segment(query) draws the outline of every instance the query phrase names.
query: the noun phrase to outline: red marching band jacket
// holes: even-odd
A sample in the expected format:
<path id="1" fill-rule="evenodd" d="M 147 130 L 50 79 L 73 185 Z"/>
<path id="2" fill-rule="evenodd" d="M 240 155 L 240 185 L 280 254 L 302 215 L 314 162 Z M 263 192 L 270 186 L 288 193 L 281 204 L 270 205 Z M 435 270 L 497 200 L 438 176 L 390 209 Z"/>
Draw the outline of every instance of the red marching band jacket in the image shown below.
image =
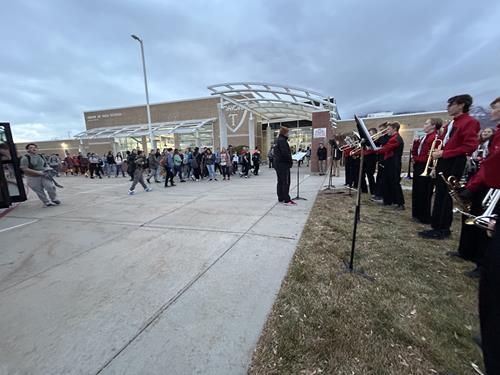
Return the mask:
<path id="1" fill-rule="evenodd" d="M 447 143 L 444 145 L 442 158 L 445 159 L 451 158 L 462 155 L 470 155 L 475 151 L 478 146 L 478 134 L 480 130 L 480 126 L 479 122 L 467 113 L 464 113 L 453 119 L 453 128 L 452 133 Z M 449 125 L 444 128 L 442 136 L 445 140 Z"/>
<path id="2" fill-rule="evenodd" d="M 399 143 L 398 139 L 399 133 L 397 132 L 391 136 L 386 144 L 385 144 L 379 149 L 374 152 L 377 154 L 382 154 L 384 158 L 384 160 L 386 160 L 394 156 L 394 151 L 399 147 Z"/>
<path id="3" fill-rule="evenodd" d="M 418 152 L 422 139 L 418 139 L 414 140 L 412 147 L 412 157 L 415 163 L 425 163 L 427 162 L 431 146 L 434 140 L 439 136 L 436 131 L 435 131 L 428 134 L 426 134 L 423 140 L 424 144 L 423 144 L 419 154 Z"/>
<path id="4" fill-rule="evenodd" d="M 497 124 L 496 131 L 490 143 L 488 156 L 480 163 L 479 171 L 471 178 L 466 187 L 469 190 L 473 192 L 477 191 L 484 187 L 491 188 L 500 189 L 500 124 Z"/>

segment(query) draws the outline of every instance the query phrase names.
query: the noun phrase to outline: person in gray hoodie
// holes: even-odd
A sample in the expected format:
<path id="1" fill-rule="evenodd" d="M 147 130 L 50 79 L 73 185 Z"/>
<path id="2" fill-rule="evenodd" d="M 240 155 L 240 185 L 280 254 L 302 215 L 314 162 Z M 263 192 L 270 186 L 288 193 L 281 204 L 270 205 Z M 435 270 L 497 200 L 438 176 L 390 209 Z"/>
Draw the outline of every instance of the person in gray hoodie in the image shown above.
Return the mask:
<path id="1" fill-rule="evenodd" d="M 151 150 L 148 157 L 148 160 L 150 172 L 147 178 L 146 179 L 149 184 L 152 177 L 154 177 L 154 182 L 158 183 L 162 182 L 158 180 L 159 168 L 159 160 L 154 150 Z"/>
<path id="2" fill-rule="evenodd" d="M 146 163 L 146 159 L 142 151 L 138 149 L 137 154 L 135 161 L 135 168 L 133 178 L 133 182 L 128 192 L 129 195 L 133 195 L 135 193 L 134 190 L 137 183 L 140 183 L 146 192 L 149 192 L 153 190 L 145 184 L 143 176 L 145 163 Z"/>

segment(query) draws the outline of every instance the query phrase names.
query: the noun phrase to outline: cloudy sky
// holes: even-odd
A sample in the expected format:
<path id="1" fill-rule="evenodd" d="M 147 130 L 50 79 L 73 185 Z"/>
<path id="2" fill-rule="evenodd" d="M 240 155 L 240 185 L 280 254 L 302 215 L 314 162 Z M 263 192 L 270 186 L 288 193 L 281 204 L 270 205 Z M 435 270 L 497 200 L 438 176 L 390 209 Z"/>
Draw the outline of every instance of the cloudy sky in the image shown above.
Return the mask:
<path id="1" fill-rule="evenodd" d="M 151 103 L 209 95 L 207 85 L 233 81 L 272 82 L 307 88 L 336 97 L 341 117 L 350 118 L 352 114 L 386 110 L 397 111 L 443 109 L 446 98 L 457 93 L 471 93 L 478 104 L 485 105 L 500 93 L 500 2 L 496 0 L 465 1 L 337 0 L 298 1 L 294 0 L 137 0 L 133 1 L 119 0 L 18 0 L 3 2 L 0 59 L 0 121 L 11 122 L 15 140 L 44 140 L 66 137 L 84 129 L 83 111 L 143 104 L 145 100 L 139 44 L 129 37 L 133 33 L 144 39 Z"/>

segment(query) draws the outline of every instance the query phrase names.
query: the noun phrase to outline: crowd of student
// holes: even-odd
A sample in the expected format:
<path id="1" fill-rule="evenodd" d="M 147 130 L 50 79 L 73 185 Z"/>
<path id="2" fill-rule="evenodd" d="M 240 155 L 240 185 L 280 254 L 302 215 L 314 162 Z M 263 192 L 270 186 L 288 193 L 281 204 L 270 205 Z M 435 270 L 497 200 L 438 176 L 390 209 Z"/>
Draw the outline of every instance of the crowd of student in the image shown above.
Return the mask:
<path id="1" fill-rule="evenodd" d="M 123 154 L 119 151 L 115 154 L 111 151 L 102 156 L 91 152 L 84 154 L 80 153 L 73 155 L 67 154 L 62 160 L 57 153 L 46 157 L 48 165 L 60 174 L 76 176 L 81 175 L 92 179 L 96 178 L 128 176 L 133 183 L 128 194 L 133 194 L 136 184 L 140 183 L 146 190 L 151 191 L 144 182 L 151 183 L 151 179 L 157 183 L 164 183 L 164 187 L 175 186 L 174 180 L 177 176 L 178 182 L 185 182 L 189 179 L 196 182 L 201 180 L 216 181 L 222 176 L 222 180 L 229 180 L 238 173 L 241 178 L 248 178 L 250 174 L 258 175 L 261 162 L 261 153 L 257 146 L 253 151 L 244 146 L 239 153 L 231 146 L 213 152 L 211 148 L 189 148 L 183 151 L 176 149 L 168 148 L 152 150 L 147 156 L 142 151 L 134 149 Z"/>

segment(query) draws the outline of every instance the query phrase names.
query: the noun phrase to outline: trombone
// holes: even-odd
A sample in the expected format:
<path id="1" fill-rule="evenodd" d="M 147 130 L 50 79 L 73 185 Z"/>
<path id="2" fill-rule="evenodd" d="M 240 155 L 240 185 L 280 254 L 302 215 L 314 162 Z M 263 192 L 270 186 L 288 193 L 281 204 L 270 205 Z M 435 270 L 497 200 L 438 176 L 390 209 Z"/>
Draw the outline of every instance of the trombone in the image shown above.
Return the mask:
<path id="1" fill-rule="evenodd" d="M 371 136 L 371 139 L 374 141 L 376 141 L 383 136 L 386 135 L 389 130 L 389 127 L 388 127 L 384 129 L 380 131 L 379 131 Z"/>
<path id="2" fill-rule="evenodd" d="M 386 135 L 389 130 L 388 126 L 387 128 L 384 129 L 370 136 L 370 138 L 374 141 L 376 141 L 381 137 L 385 135 Z M 360 151 L 361 147 L 361 143 L 360 142 L 356 142 L 356 144 L 353 149 L 350 153 L 351 156 L 356 154 Z M 353 133 L 360 138 L 358 133 L 356 132 Z"/>
<path id="3" fill-rule="evenodd" d="M 436 167 L 437 163 L 437 159 L 432 159 L 432 155 L 434 151 L 437 151 L 442 149 L 443 141 L 436 136 L 430 147 L 428 158 L 425 167 L 424 172 L 419 175 L 423 177 L 427 177 L 429 176 L 434 177 L 435 175 Z"/>
<path id="4" fill-rule="evenodd" d="M 354 140 L 349 136 L 347 136 L 344 140 L 344 141 L 346 144 L 338 148 L 342 152 L 350 148 L 357 148 L 359 145 L 359 141 L 355 140 Z M 352 132 L 356 134 L 353 135 L 356 135 L 357 134 L 354 132 Z"/>

